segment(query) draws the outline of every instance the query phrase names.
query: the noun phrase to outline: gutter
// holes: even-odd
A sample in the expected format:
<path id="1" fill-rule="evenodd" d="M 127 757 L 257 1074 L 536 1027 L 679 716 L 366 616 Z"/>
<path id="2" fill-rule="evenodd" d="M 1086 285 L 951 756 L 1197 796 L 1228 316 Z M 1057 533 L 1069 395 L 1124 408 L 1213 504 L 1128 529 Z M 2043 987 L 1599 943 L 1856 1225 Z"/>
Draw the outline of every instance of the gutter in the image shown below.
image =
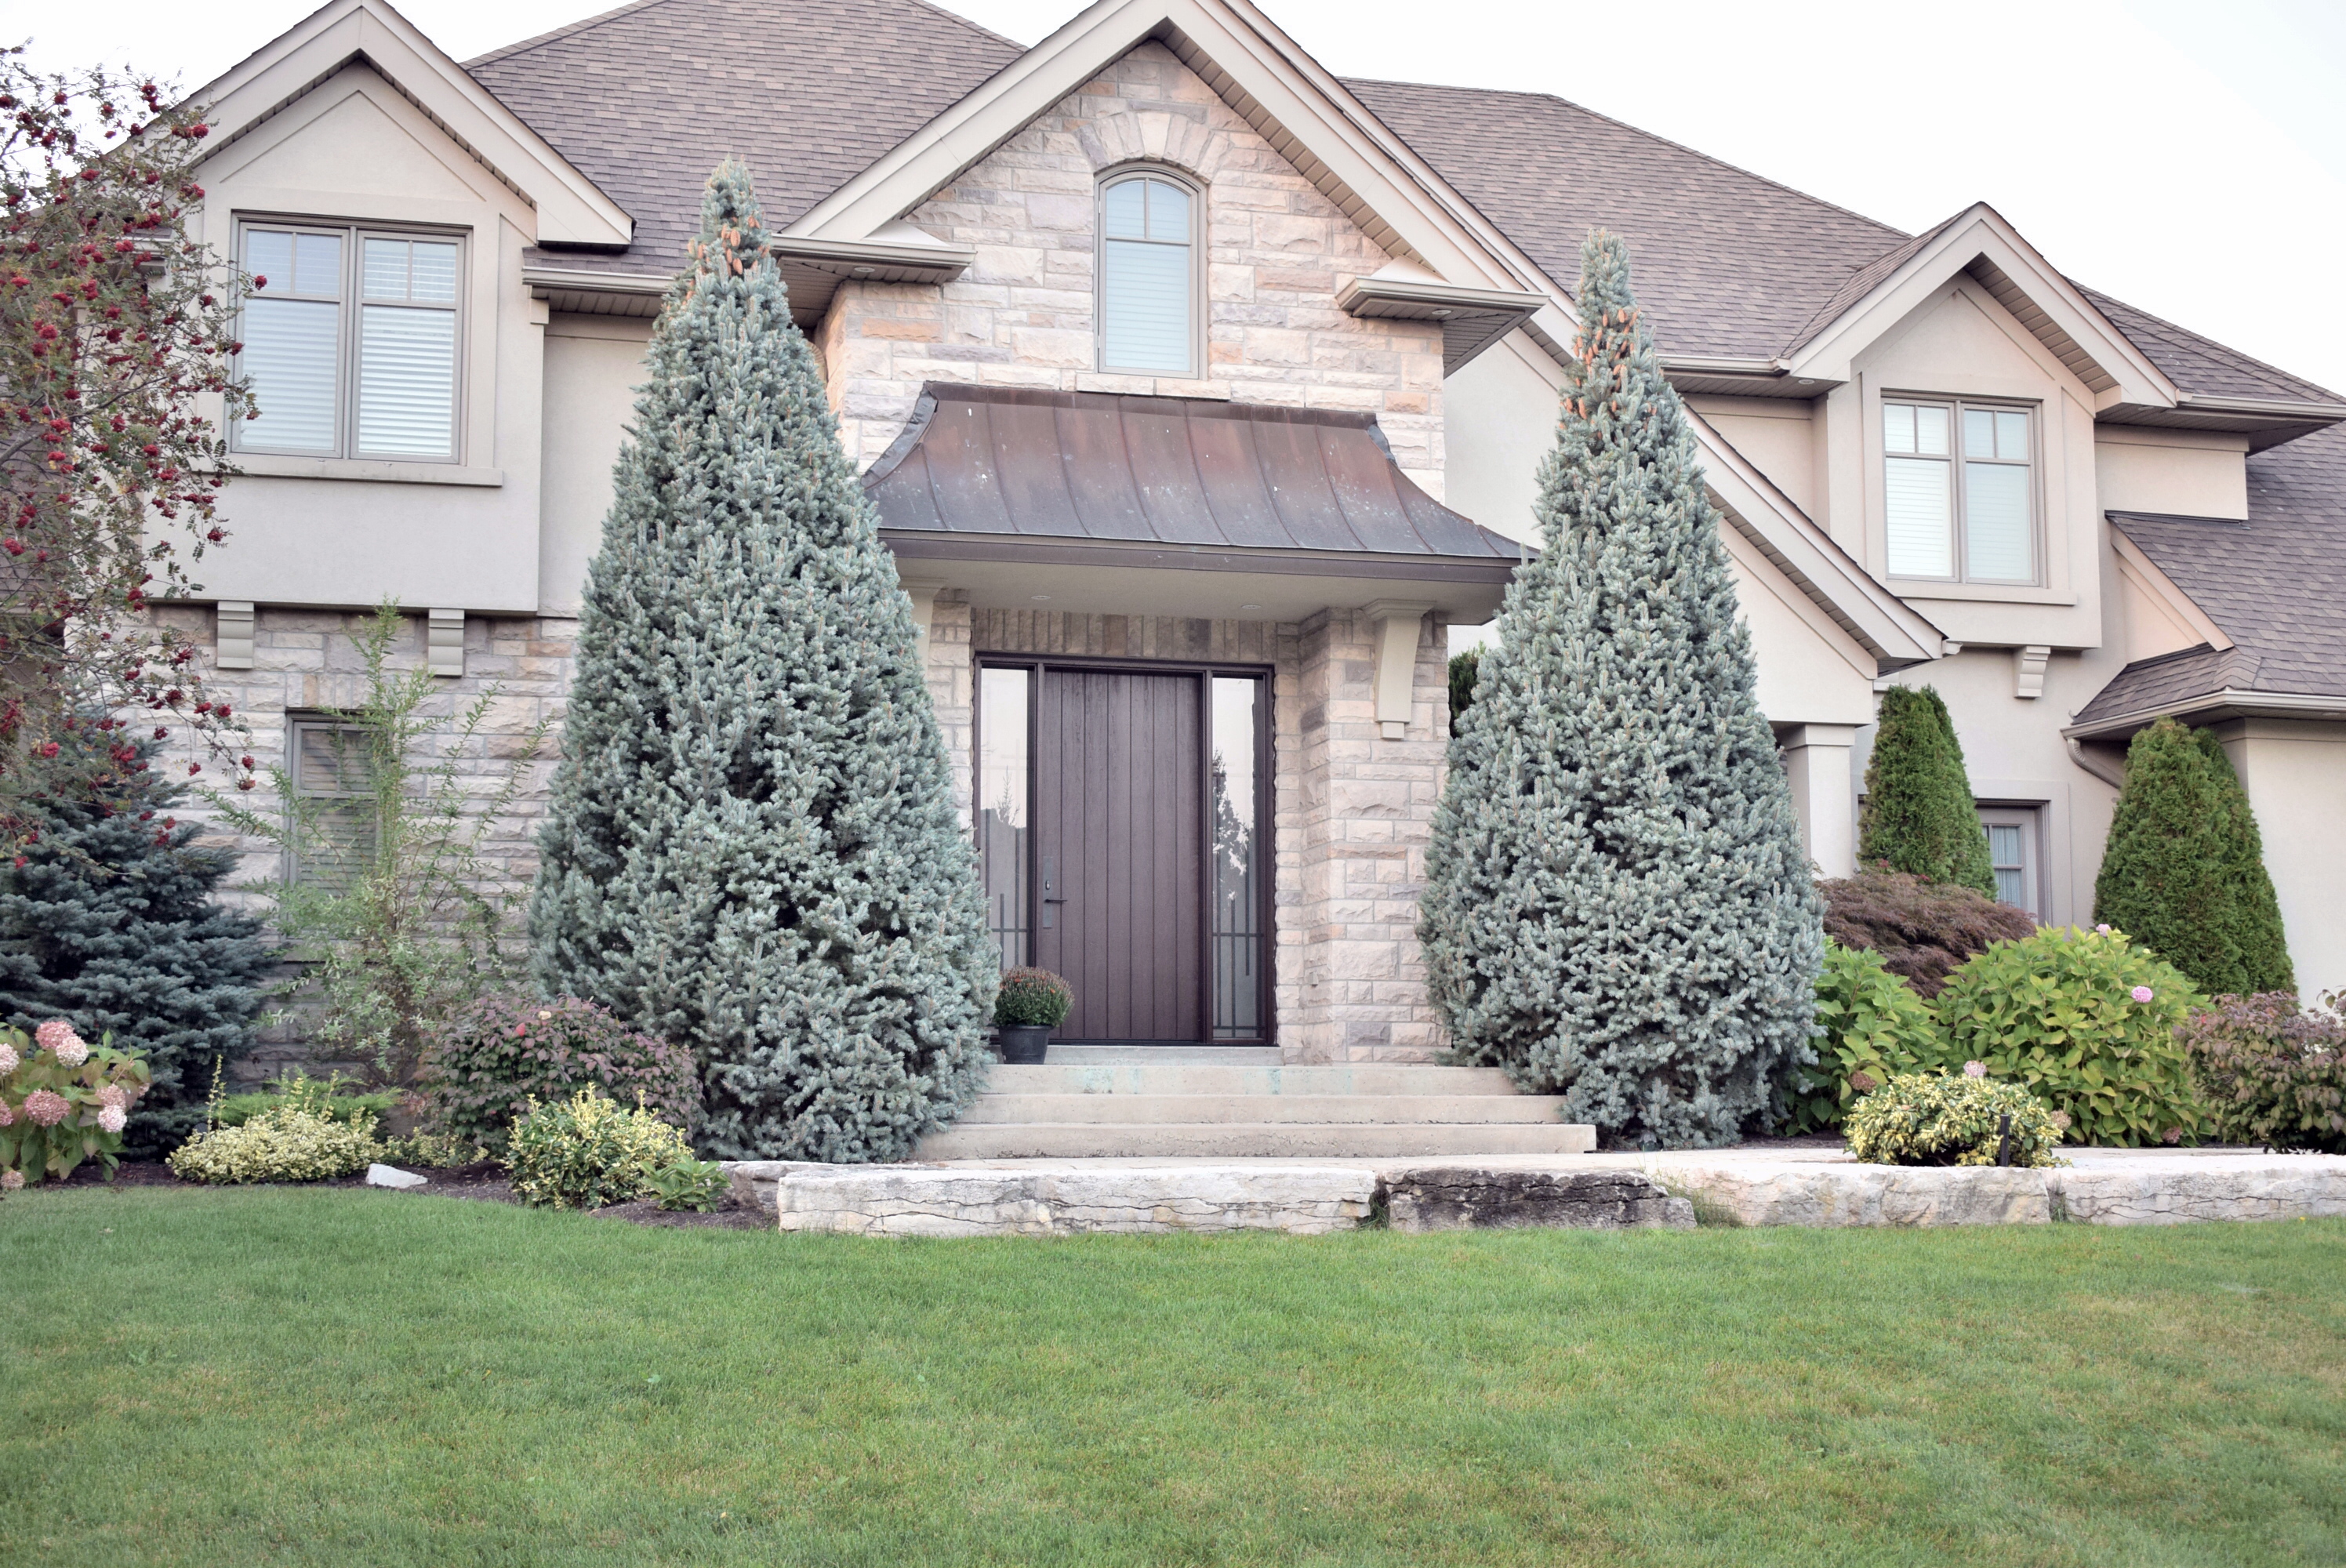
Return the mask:
<path id="1" fill-rule="evenodd" d="M 2228 709 L 2241 717 L 2292 718 L 2346 721 L 2346 694 L 2270 693 L 2226 687 L 2199 697 L 2149 705 L 2085 723 L 2065 727 L 2060 733 L 2074 746 L 2077 739 L 2105 738 L 2138 729 L 2160 718 Z"/>

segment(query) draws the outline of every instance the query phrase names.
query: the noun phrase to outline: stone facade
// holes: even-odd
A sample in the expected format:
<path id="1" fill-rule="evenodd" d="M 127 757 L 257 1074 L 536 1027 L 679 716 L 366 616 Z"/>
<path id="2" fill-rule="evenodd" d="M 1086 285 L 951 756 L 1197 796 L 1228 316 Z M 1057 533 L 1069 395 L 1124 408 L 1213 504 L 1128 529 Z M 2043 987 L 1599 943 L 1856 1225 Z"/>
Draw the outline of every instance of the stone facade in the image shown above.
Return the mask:
<path id="1" fill-rule="evenodd" d="M 974 247 L 978 260 L 965 276 L 943 287 L 843 282 L 816 337 L 847 447 L 862 467 L 878 460 L 899 433 L 926 380 L 1226 400 L 1373 412 L 1402 469 L 1437 499 L 1443 493 L 1442 344 L 1438 323 L 1353 319 L 1333 301 L 1346 281 L 1385 267 L 1389 258 L 1203 81 L 1160 45 L 1136 48 L 908 215 L 910 222 L 943 239 Z M 1101 373 L 1096 366 L 1095 191 L 1100 173 L 1138 162 L 1166 165 L 1201 186 L 1207 209 L 1206 364 L 1198 380 Z"/>

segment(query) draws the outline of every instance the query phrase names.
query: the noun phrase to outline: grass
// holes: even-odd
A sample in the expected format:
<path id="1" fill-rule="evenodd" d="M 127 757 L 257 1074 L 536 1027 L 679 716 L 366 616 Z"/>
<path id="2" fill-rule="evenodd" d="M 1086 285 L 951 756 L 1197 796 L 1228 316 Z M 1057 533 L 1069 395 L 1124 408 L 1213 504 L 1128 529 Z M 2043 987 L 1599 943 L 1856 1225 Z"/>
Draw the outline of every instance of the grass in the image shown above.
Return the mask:
<path id="1" fill-rule="evenodd" d="M 642 1228 L 563 1214 L 360 1190 L 73 1190 L 25 1193 L 0 1205 L 0 1306 L 11 1341 L 0 1389 L 0 1561 L 76 1564 L 877 1564 L 2251 1563 L 2346 1562 L 2346 1222 L 1887 1232 L 1762 1230 L 914 1242 Z"/>

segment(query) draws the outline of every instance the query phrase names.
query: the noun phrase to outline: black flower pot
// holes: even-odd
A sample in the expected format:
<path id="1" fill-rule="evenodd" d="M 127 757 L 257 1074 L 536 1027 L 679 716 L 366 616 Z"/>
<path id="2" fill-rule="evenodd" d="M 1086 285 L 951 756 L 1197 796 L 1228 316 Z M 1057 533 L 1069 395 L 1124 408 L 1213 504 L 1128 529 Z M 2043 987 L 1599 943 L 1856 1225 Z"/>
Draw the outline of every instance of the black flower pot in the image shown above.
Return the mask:
<path id="1" fill-rule="evenodd" d="M 1037 1064 L 1044 1063 L 1051 1027 L 1046 1025 L 1000 1025 L 997 1030 L 999 1054 L 1004 1064 Z"/>

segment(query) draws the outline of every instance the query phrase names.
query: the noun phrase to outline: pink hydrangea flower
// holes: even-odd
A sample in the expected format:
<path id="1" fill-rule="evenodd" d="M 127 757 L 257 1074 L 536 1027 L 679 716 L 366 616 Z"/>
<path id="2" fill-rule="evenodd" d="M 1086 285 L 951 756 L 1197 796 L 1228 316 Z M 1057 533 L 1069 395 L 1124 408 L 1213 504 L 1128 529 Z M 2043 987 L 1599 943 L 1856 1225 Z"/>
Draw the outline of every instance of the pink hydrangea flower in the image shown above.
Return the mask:
<path id="1" fill-rule="evenodd" d="M 120 1134 L 127 1124 L 127 1110 L 121 1105 L 106 1105 L 99 1110 L 97 1116 L 97 1124 L 102 1130 L 109 1134 Z"/>
<path id="2" fill-rule="evenodd" d="M 0 1173 L 0 1189 L 12 1191 L 21 1189 L 26 1184 L 26 1178 L 20 1170 L 12 1168 Z"/>
<path id="3" fill-rule="evenodd" d="M 0 1128 L 12 1125 L 15 1119 L 15 1112 L 5 1099 L 0 1099 Z"/>
<path id="4" fill-rule="evenodd" d="M 1984 1063 L 1977 1060 L 1965 1062 L 1964 1072 L 1965 1077 L 1971 1079 L 1984 1079 L 1987 1075 L 1988 1070 Z"/>
<path id="5" fill-rule="evenodd" d="M 102 1106 L 128 1108 L 131 1098 L 130 1092 L 126 1086 L 117 1084 L 108 1084 L 100 1087 L 97 1093 L 97 1099 Z"/>
<path id="6" fill-rule="evenodd" d="M 2095 927 L 2097 934 L 2108 935 L 2111 932 L 2113 927 L 2106 923 L 2099 923 Z"/>
<path id="7" fill-rule="evenodd" d="M 2145 985 L 2137 985 L 2131 992 L 2132 999 L 2138 1003 L 2147 1003 L 2154 1000 L 2155 993 L 2151 987 Z"/>
<path id="8" fill-rule="evenodd" d="M 81 1065 L 87 1059 L 88 1048 L 68 1023 L 63 1020 L 52 1020 L 40 1024 L 36 1032 L 36 1040 L 39 1046 L 51 1051 L 60 1064 L 70 1068 Z"/>
<path id="9" fill-rule="evenodd" d="M 20 1064 L 20 1058 L 13 1044 L 0 1040 L 0 1076 L 14 1073 Z"/>
<path id="10" fill-rule="evenodd" d="M 27 1095 L 22 1106 L 25 1115 L 35 1124 L 43 1126 L 55 1126 L 71 1112 L 70 1103 L 62 1096 L 47 1089 L 36 1089 Z"/>

